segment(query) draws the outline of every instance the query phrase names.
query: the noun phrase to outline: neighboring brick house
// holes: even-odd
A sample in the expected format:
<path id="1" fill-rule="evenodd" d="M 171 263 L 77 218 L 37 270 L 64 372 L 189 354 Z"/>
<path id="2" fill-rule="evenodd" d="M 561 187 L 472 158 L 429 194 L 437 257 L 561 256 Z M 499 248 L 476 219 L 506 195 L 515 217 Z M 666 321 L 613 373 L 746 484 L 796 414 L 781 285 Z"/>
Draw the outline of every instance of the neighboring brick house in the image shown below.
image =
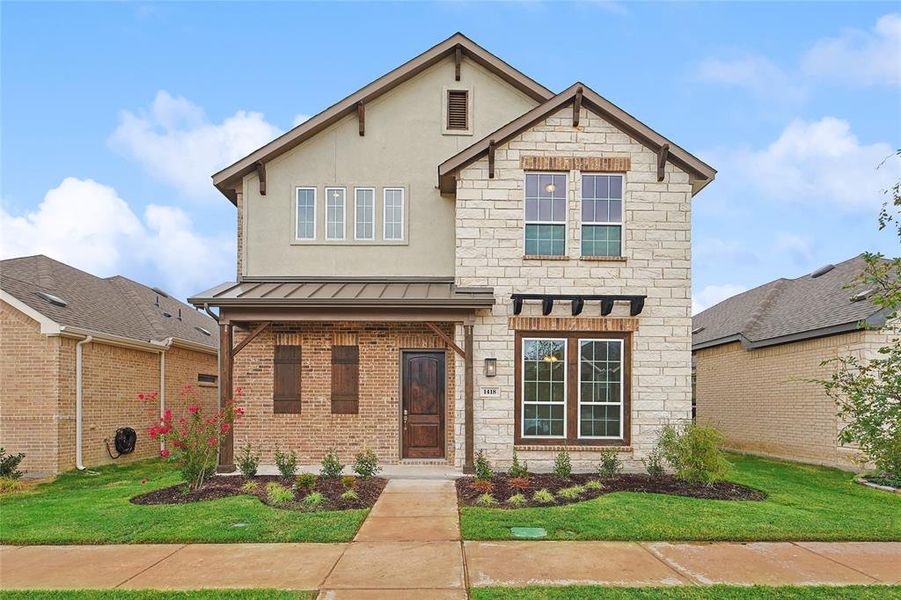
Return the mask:
<path id="1" fill-rule="evenodd" d="M 806 462 L 843 467 L 855 466 L 858 452 L 840 444 L 837 438 L 843 424 L 837 416 L 836 405 L 813 380 L 827 379 L 833 369 L 822 362 L 841 356 L 875 357 L 878 349 L 888 343 L 891 336 L 882 329 L 888 312 L 868 300 L 873 290 L 847 287 L 866 265 L 861 255 L 836 265 L 829 265 L 797 279 L 780 279 L 732 297 L 696 315 L 693 320 L 693 350 L 695 366 L 697 422 L 716 426 L 726 437 L 728 448 Z"/>
<path id="2" fill-rule="evenodd" d="M 219 455 L 224 470 L 232 467 L 234 448 L 251 442 L 271 463 L 275 446 L 295 449 L 303 462 L 318 462 L 329 447 L 346 460 L 367 445 L 385 462 L 439 462 L 469 469 L 479 449 L 499 466 L 509 464 L 515 447 L 532 468 L 548 469 L 557 450 L 568 445 L 577 469 L 591 466 L 603 448 L 616 448 L 629 468 L 638 468 L 665 421 L 690 418 L 690 205 L 692 196 L 714 179 L 715 170 L 580 83 L 555 94 L 458 33 L 213 176 L 215 186 L 237 207 L 238 239 L 237 279 L 188 299 L 194 306 L 219 309 L 222 401 L 238 386 L 249 411 Z"/>
<path id="3" fill-rule="evenodd" d="M 90 467 L 112 462 L 105 440 L 110 440 L 111 454 L 116 455 L 113 440 L 118 427 L 132 427 L 138 434 L 134 452 L 118 459 L 122 461 L 158 455 L 161 446 L 146 434 L 150 421 L 147 410 L 158 411 L 167 406 L 176 411 L 180 388 L 188 383 L 195 386 L 202 404 L 209 410 L 217 408 L 217 368 L 218 328 L 214 320 L 163 293 L 120 276 L 99 278 L 42 255 L 0 261 L 0 445 L 11 453 L 24 452 L 26 456 L 21 466 L 31 475 L 50 474 L 80 466 Z M 138 401 L 138 393 L 161 391 L 159 402 Z M 80 433 L 78 425 L 79 383 L 82 409 Z"/>

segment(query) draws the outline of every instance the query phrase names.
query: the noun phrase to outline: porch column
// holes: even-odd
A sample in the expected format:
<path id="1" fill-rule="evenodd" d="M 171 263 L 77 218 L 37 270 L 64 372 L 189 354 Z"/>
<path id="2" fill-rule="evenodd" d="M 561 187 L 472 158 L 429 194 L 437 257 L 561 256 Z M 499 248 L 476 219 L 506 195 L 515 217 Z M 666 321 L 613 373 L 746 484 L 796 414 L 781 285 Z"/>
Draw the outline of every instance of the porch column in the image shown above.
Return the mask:
<path id="1" fill-rule="evenodd" d="M 464 473 L 474 473 L 474 407 L 473 403 L 474 385 L 473 356 L 473 325 L 464 323 L 464 393 L 465 423 L 465 452 Z"/>
<path id="2" fill-rule="evenodd" d="M 233 389 L 233 363 L 232 340 L 232 325 L 228 323 L 220 323 L 219 366 L 219 403 L 221 409 L 232 399 Z M 234 451 L 233 427 L 223 438 L 219 449 L 218 472 L 233 472 L 235 468 L 233 455 Z"/>

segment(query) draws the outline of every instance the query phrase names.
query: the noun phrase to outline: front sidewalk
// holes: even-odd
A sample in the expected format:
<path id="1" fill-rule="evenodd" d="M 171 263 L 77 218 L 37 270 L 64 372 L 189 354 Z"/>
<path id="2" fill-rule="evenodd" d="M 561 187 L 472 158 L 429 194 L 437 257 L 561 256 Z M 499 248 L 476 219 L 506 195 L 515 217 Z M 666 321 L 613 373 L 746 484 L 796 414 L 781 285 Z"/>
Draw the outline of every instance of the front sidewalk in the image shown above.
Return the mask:
<path id="1" fill-rule="evenodd" d="M 391 480 L 351 544 L 176 544 L 0 547 L 0 589 L 72 589 L 113 588 L 186 590 L 206 588 L 270 588 L 294 590 L 321 590 L 320 598 L 412 598 L 465 599 L 468 587 L 546 585 L 657 586 L 723 584 L 804 585 L 901 583 L 901 542 L 850 542 L 666 543 L 537 541 L 461 542 L 455 493 L 452 480 Z"/>

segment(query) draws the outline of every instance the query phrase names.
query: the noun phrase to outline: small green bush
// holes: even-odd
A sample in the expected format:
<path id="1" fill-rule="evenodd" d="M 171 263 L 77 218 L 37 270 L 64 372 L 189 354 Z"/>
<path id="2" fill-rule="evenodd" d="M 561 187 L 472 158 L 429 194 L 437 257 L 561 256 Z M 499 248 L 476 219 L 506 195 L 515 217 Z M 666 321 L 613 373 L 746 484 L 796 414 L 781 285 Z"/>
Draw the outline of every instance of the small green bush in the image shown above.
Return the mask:
<path id="1" fill-rule="evenodd" d="M 618 456 L 618 453 L 612 447 L 602 450 L 599 464 L 597 469 L 597 473 L 600 477 L 604 477 L 608 478 L 617 475 L 622 469 L 623 465 Z"/>
<path id="2" fill-rule="evenodd" d="M 565 499 L 572 500 L 579 498 L 585 491 L 584 487 L 579 485 L 575 485 L 570 487 L 564 488 L 557 492 L 557 496 Z"/>
<path id="3" fill-rule="evenodd" d="M 309 473 L 302 473 L 296 477 L 296 483 L 299 488 L 307 491 L 312 490 L 315 486 L 317 479 L 316 475 Z"/>
<path id="4" fill-rule="evenodd" d="M 22 471 L 17 470 L 18 466 L 25 457 L 24 453 L 13 454 L 7 455 L 4 448 L 0 447 L 0 477 L 11 479 L 18 479 L 23 475 Z"/>
<path id="5" fill-rule="evenodd" d="M 341 480 L 342 486 L 346 489 L 355 489 L 358 481 L 356 477 L 351 475 L 343 476 L 342 475 Z"/>
<path id="6" fill-rule="evenodd" d="M 709 484 L 723 479 L 729 464 L 720 448 L 725 438 L 715 428 L 688 423 L 680 426 L 668 425 L 663 429 L 658 445 L 663 457 L 674 468 L 676 477 L 687 482 Z"/>
<path id="7" fill-rule="evenodd" d="M 378 463 L 378 458 L 374 451 L 367 447 L 363 452 L 356 454 L 353 468 L 353 472 L 357 474 L 360 478 L 365 479 L 372 477 L 382 470 Z"/>
<path id="8" fill-rule="evenodd" d="M 258 487 L 258 483 L 254 481 L 248 481 L 243 484 L 241 489 L 246 492 L 250 492 L 256 490 Z"/>
<path id="9" fill-rule="evenodd" d="M 554 502 L 554 497 L 552 493 L 546 489 L 541 489 L 534 493 L 532 498 L 536 503 L 543 504 L 549 504 Z"/>
<path id="10" fill-rule="evenodd" d="M 359 500 L 359 495 L 354 489 L 348 489 L 339 496 L 343 500 L 350 501 Z"/>
<path id="11" fill-rule="evenodd" d="M 314 510 L 320 508 L 325 503 L 325 499 L 324 495 L 319 492 L 313 491 L 303 498 L 303 503 L 306 508 Z"/>
<path id="12" fill-rule="evenodd" d="M 565 448 L 555 456 L 553 472 L 559 477 L 564 478 L 569 478 L 572 473 L 572 468 L 571 459 L 568 450 Z"/>
<path id="13" fill-rule="evenodd" d="M 294 500 L 294 494 L 292 490 L 281 485 L 275 482 L 271 482 L 266 485 L 266 495 L 270 503 L 275 504 L 282 504 Z"/>
<path id="14" fill-rule="evenodd" d="M 605 489 L 603 485 L 600 481 L 594 480 L 590 480 L 582 486 L 587 490 L 600 490 Z"/>
<path id="15" fill-rule="evenodd" d="M 321 464 L 320 475 L 326 479 L 335 479 L 341 476 L 344 466 L 339 460 L 335 451 L 330 449 L 322 460 Z"/>
<path id="16" fill-rule="evenodd" d="M 508 472 L 509 477 L 516 479 L 528 477 L 528 466 L 526 460 L 520 463 L 518 457 L 517 452 L 514 447 L 513 454 L 512 464 Z"/>
<path id="17" fill-rule="evenodd" d="M 665 469 L 663 463 L 663 458 L 659 449 L 655 447 L 642 461 L 649 476 L 653 478 L 657 478 L 662 477 L 665 473 Z"/>
<path id="18" fill-rule="evenodd" d="M 252 444 L 248 443 L 242 447 L 237 457 L 237 466 L 244 477 L 251 478 L 256 475 L 261 459 L 261 454 L 258 452 L 254 453 Z"/>
<path id="19" fill-rule="evenodd" d="M 496 506 L 498 503 L 494 496 L 491 494 L 485 493 L 487 494 L 483 494 L 477 498 L 476 503 L 478 505 L 487 507 L 492 506 Z"/>
<path id="20" fill-rule="evenodd" d="M 511 496 L 507 499 L 506 503 L 510 505 L 510 506 L 519 507 L 526 505 L 528 501 L 524 495 L 520 493 Z"/>
<path id="21" fill-rule="evenodd" d="M 22 490 L 24 486 L 22 482 L 18 479 L 10 477 L 0 477 L 0 494 L 16 492 Z"/>
<path id="22" fill-rule="evenodd" d="M 297 465 L 297 458 L 296 453 L 293 449 L 287 452 L 283 452 L 278 446 L 276 446 L 274 458 L 278 470 L 283 478 L 289 479 L 294 477 Z"/>
<path id="23" fill-rule="evenodd" d="M 492 469 L 489 461 L 485 455 L 483 450 L 479 450 L 475 458 L 474 465 L 475 475 L 476 479 L 487 480 L 492 480 L 495 475 Z"/>

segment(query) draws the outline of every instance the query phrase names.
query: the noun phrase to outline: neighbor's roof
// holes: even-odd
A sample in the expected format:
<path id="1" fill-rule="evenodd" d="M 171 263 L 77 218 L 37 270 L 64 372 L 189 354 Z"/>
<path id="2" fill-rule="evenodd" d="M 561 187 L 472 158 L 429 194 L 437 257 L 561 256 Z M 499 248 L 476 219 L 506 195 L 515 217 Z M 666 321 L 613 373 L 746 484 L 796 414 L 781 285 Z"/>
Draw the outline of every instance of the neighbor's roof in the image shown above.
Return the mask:
<path id="1" fill-rule="evenodd" d="M 582 105 L 593 111 L 619 129 L 655 152 L 665 144 L 669 145 L 668 160 L 688 173 L 694 183 L 693 192 L 696 193 L 714 179 L 716 170 L 693 155 L 672 142 L 617 106 L 601 96 L 584 84 L 576 82 L 572 86 L 529 111 L 455 155 L 439 165 L 439 181 L 443 192 L 452 191 L 453 176 L 458 171 L 487 153 L 491 139 L 497 144 L 504 143 L 555 112 L 573 103 L 579 89 L 583 94 Z"/>
<path id="2" fill-rule="evenodd" d="M 863 269 L 866 264 L 862 255 L 838 264 L 828 270 L 829 265 L 810 274 L 794 279 L 779 279 L 732 297 L 694 316 L 692 343 L 695 350 L 737 341 L 747 348 L 756 348 L 856 330 L 864 320 L 875 326 L 881 326 L 889 312 L 875 305 L 868 299 L 869 295 L 864 287 L 846 288 Z"/>
<path id="3" fill-rule="evenodd" d="M 340 307 L 449 307 L 461 308 L 492 306 L 495 302 L 492 288 L 457 288 L 451 279 L 412 278 L 408 279 L 384 278 L 319 278 L 313 279 L 295 278 L 291 279 L 261 279 L 237 283 L 227 282 L 188 299 L 195 306 L 269 306 Z"/>
<path id="4" fill-rule="evenodd" d="M 255 169 L 257 163 L 268 161 L 290 150 L 356 110 L 358 104 L 368 102 L 415 76 L 445 58 L 454 54 L 459 47 L 463 55 L 484 67 L 537 101 L 542 102 L 553 96 L 553 92 L 509 65 L 459 32 L 355 92 L 233 164 L 213 175 L 213 183 L 234 205 L 237 200 L 233 189 L 243 177 Z"/>
<path id="5" fill-rule="evenodd" d="M 140 342 L 162 342 L 169 338 L 214 348 L 218 348 L 218 325 L 208 316 L 158 290 L 153 289 L 121 276 L 101 278 L 42 255 L 0 260 L 0 289 L 41 315 L 61 326 L 121 337 Z M 66 306 L 59 306 L 40 294 L 48 294 L 63 301 Z"/>

